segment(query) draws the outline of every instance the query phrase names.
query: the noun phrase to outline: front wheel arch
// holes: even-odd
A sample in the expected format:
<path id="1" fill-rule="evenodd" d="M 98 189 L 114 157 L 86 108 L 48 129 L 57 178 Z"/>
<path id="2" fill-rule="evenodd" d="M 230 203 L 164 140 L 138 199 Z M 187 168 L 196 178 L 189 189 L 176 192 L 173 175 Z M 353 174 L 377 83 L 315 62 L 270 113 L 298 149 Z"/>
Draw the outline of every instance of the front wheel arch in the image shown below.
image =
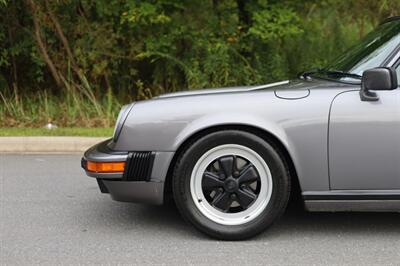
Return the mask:
<path id="1" fill-rule="evenodd" d="M 287 165 L 289 172 L 291 180 L 291 185 L 292 187 L 290 196 L 291 200 L 297 200 L 301 199 L 301 189 L 299 180 L 295 166 L 293 160 L 288 151 L 284 145 L 281 140 L 274 135 L 267 131 L 254 126 L 242 125 L 231 124 L 229 125 L 222 125 L 210 127 L 204 129 L 193 134 L 186 139 L 179 147 L 175 153 L 170 163 L 166 177 L 165 184 L 164 195 L 165 201 L 170 201 L 172 194 L 172 176 L 175 165 L 177 160 L 186 148 L 197 140 L 208 134 L 220 131 L 229 130 L 237 130 L 246 132 L 251 133 L 259 137 L 272 144 L 277 149 Z"/>

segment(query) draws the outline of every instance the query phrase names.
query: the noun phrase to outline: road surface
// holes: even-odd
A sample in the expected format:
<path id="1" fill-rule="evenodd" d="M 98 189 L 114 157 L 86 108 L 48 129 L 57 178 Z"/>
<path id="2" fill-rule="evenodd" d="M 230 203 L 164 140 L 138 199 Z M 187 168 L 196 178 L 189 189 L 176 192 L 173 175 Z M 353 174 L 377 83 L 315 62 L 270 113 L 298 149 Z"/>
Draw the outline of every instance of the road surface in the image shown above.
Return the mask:
<path id="1" fill-rule="evenodd" d="M 197 231 L 183 221 L 173 206 L 161 207 L 114 202 L 105 194 L 100 194 L 94 179 L 85 176 L 80 167 L 80 155 L 0 155 L 1 209 L 0 217 L 1 227 L 0 265 L 63 264 L 90 264 L 183 265 L 307 265 L 311 264 L 398 265 L 400 258 L 400 214 L 390 213 L 308 213 L 292 207 L 278 223 L 266 232 L 253 239 L 239 242 L 227 242 L 210 239 Z"/>

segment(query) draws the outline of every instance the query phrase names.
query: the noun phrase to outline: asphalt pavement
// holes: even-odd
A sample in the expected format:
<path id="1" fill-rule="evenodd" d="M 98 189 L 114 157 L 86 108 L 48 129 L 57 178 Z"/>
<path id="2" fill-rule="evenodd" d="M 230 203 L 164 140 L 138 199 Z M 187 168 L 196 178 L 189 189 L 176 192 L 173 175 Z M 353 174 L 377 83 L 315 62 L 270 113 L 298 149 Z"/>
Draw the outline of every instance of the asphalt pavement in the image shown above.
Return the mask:
<path id="1" fill-rule="evenodd" d="M 171 265 L 335 265 L 351 264 L 356 265 L 400 265 L 400 214 L 390 213 L 309 213 L 292 206 L 280 221 L 266 232 L 250 240 L 235 242 L 217 241 L 209 238 L 198 232 L 183 221 L 173 206 L 150 206 L 112 201 L 107 194 L 100 194 L 95 180 L 85 176 L 80 166 L 80 155 L 0 155 L 0 199 L 1 209 L 0 218 L 1 226 L 0 265 L 19 265 L 100 264 Z"/>

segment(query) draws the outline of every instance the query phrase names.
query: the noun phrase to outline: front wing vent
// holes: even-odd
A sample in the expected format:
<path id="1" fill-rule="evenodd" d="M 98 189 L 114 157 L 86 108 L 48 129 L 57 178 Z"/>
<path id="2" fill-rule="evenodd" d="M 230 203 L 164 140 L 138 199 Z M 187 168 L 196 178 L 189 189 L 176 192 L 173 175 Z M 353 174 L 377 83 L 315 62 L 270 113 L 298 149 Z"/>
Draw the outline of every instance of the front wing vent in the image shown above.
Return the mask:
<path id="1" fill-rule="evenodd" d="M 130 152 L 127 159 L 127 163 L 124 172 L 123 179 L 129 181 L 149 181 L 151 177 L 152 168 L 153 168 L 154 157 L 154 153 L 150 152 Z"/>

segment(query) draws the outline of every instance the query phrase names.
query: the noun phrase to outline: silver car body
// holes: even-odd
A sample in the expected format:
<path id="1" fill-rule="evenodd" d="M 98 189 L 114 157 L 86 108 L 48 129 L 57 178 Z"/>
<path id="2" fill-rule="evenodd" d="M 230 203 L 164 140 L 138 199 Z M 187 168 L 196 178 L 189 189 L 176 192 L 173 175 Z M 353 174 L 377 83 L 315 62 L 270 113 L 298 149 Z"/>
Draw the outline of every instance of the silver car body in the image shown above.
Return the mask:
<path id="1" fill-rule="evenodd" d="M 154 162 L 148 182 L 111 181 L 122 177 L 118 175 L 88 174 L 104 180 L 107 190 L 115 199 L 162 204 L 166 182 L 175 157 L 181 148 L 197 134 L 204 132 L 231 127 L 246 130 L 255 130 L 279 143 L 293 165 L 295 176 L 300 185 L 302 195 L 308 209 L 314 211 L 400 211 L 400 89 L 376 92 L 381 100 L 375 102 L 361 101 L 359 95 L 360 85 L 336 82 L 315 78 L 302 80 L 286 81 L 268 85 L 215 89 L 208 89 L 167 94 L 145 101 L 133 103 L 117 139 L 108 141 L 106 145 L 114 154 L 109 156 L 106 152 L 97 152 L 95 146 L 85 154 L 85 159 L 102 160 L 126 160 L 129 151 L 139 152 L 144 151 L 154 153 Z M 385 60 L 384 66 L 397 66 L 399 55 L 398 46 L 392 56 Z"/>

